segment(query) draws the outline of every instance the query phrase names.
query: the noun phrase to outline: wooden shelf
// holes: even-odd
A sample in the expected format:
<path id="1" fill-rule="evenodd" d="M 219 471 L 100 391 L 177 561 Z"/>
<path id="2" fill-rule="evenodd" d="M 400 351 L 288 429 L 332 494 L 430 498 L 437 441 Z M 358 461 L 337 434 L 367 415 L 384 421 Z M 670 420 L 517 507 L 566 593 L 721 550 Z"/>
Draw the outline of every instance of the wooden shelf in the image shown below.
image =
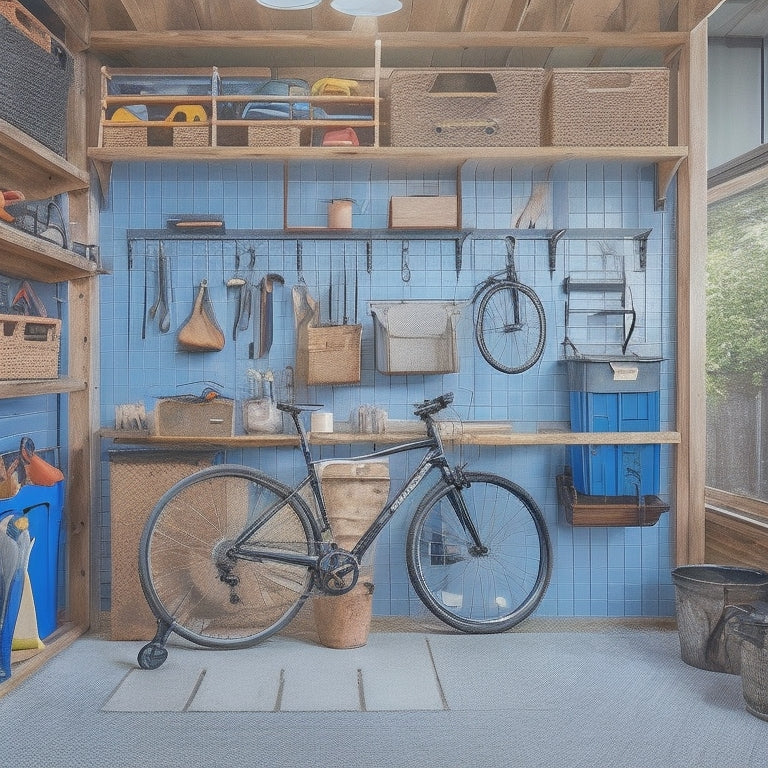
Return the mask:
<path id="1" fill-rule="evenodd" d="M 61 377 L 56 379 L 0 380 L 0 399 L 5 399 L 53 394 L 60 394 L 81 391 L 85 391 L 88 383 L 79 379 L 68 377 Z"/>
<path id="2" fill-rule="evenodd" d="M 687 157 L 688 149 L 684 146 L 640 147 L 470 147 L 454 148 L 432 147 L 223 147 L 152 147 L 139 147 L 89 148 L 88 155 L 97 170 L 103 196 L 108 196 L 112 162 L 160 162 L 164 161 L 219 162 L 266 160 L 279 161 L 302 160 L 306 161 L 335 160 L 396 163 L 417 161 L 423 164 L 445 166 L 459 166 L 469 161 L 493 161 L 517 165 L 534 163 L 551 164 L 573 161 L 609 161 L 654 163 L 657 167 L 656 204 L 659 209 L 663 207 L 669 185 L 683 160 Z"/>
<path id="3" fill-rule="evenodd" d="M 455 436 L 443 435 L 444 442 L 451 444 L 496 446 L 575 445 L 608 444 L 680 444 L 680 433 L 671 431 L 657 432 L 593 432 L 587 433 L 565 432 L 549 432 L 531 433 L 497 432 L 478 433 L 468 430 Z M 142 432 L 132 432 L 125 430 L 101 430 L 101 437 L 113 440 L 118 443 L 157 445 L 210 446 L 239 448 L 248 447 L 296 447 L 300 444 L 296 435 L 241 435 L 230 437 L 187 436 L 183 437 L 157 436 Z M 390 432 L 377 434 L 340 432 L 328 433 L 310 433 L 310 443 L 315 445 L 384 444 L 398 444 L 423 438 L 424 434 L 416 430 L 408 432 Z"/>
<path id="4" fill-rule="evenodd" d="M 47 241 L 28 234 L 8 224 L 0 222 L 0 274 L 22 279 L 30 279 L 48 283 L 55 283 L 94 275 L 97 271 L 96 263 Z"/>
<path id="5" fill-rule="evenodd" d="M 0 119 L 0 168 L 2 168 L 2 183 L 4 187 L 20 190 L 28 200 L 44 199 L 63 192 L 87 189 L 89 185 L 89 174 L 73 165 L 66 160 L 4 120 Z"/>

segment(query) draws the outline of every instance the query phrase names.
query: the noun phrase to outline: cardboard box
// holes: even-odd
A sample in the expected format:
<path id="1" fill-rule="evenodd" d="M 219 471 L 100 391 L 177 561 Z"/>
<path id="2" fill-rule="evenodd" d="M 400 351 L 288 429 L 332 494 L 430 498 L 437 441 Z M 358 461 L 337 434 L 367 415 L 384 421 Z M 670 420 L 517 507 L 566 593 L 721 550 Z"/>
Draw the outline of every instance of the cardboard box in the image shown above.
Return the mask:
<path id="1" fill-rule="evenodd" d="M 390 202 L 390 228 L 424 228 L 428 229 L 443 228 L 459 228 L 459 219 L 458 200 L 457 196 L 412 196 L 398 197 L 392 196 Z"/>

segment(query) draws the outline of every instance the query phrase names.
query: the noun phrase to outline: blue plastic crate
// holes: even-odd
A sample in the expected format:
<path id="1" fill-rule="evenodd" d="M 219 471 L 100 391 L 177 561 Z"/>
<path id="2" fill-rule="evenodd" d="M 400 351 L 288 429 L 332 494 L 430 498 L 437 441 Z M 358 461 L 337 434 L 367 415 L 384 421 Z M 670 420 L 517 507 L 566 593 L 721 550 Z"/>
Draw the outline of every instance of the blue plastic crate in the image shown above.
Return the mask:
<path id="1" fill-rule="evenodd" d="M 658 494 L 660 483 L 660 445 L 587 445 L 570 447 L 569 451 L 575 489 L 582 494 L 601 496 L 640 495 Z M 576 432 L 613 432 L 656 431 L 660 429 L 659 392 L 626 392 L 600 393 L 571 391 L 570 395 L 571 427 Z"/>
<path id="2" fill-rule="evenodd" d="M 58 583 L 58 561 L 64 494 L 64 482 L 61 481 L 52 486 L 23 485 L 15 496 L 0 500 L 0 517 L 13 513 L 26 515 L 29 521 L 29 533 L 34 542 L 30 555 L 28 568 L 37 617 L 39 637 L 45 638 L 55 630 L 57 625 Z"/>

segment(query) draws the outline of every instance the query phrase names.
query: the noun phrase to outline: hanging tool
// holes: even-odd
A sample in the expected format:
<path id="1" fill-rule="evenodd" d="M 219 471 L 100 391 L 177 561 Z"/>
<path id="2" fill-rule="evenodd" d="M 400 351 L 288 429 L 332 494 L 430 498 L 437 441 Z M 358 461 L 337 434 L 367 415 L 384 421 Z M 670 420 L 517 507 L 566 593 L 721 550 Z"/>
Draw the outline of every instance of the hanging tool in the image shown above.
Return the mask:
<path id="1" fill-rule="evenodd" d="M 166 333 L 170 328 L 170 323 L 168 297 L 168 267 L 167 260 L 162 241 L 160 241 L 158 248 L 158 267 L 157 274 L 158 292 L 156 301 L 149 310 L 149 315 L 152 320 L 157 317 L 159 329 L 162 333 Z"/>
<path id="2" fill-rule="evenodd" d="M 303 244 L 301 240 L 297 240 L 296 245 L 296 267 L 298 279 L 299 283 L 304 283 L 305 281 L 303 273 Z"/>
<path id="3" fill-rule="evenodd" d="M 556 255 L 557 245 L 559 241 L 566 233 L 566 229 L 560 229 L 551 234 L 548 240 L 548 255 L 550 276 L 552 276 L 556 267 Z"/>
<path id="4" fill-rule="evenodd" d="M 368 240 L 366 243 L 366 272 L 371 276 L 373 267 L 372 248 L 372 241 Z"/>
<path id="5" fill-rule="evenodd" d="M 346 243 L 343 244 L 343 268 L 344 272 L 343 285 L 343 310 L 342 314 L 343 318 L 343 324 L 348 325 L 347 302 L 347 271 L 346 248 Z"/>
<path id="6" fill-rule="evenodd" d="M 358 272 L 357 253 L 357 247 L 355 253 L 355 275 L 354 298 L 354 324 L 357 325 L 358 324 L 358 320 L 359 278 Z"/>
<path id="7" fill-rule="evenodd" d="M 258 357 L 260 358 L 267 354 L 271 347 L 273 339 L 273 296 L 274 284 L 284 285 L 285 281 L 281 275 L 274 273 L 269 273 L 261 280 L 260 287 L 261 292 L 260 307 L 259 350 Z"/>
<path id="8" fill-rule="evenodd" d="M 401 278 L 403 282 L 409 282 L 411 278 L 411 273 L 408 261 L 409 245 L 408 241 L 402 241 L 401 262 Z"/>

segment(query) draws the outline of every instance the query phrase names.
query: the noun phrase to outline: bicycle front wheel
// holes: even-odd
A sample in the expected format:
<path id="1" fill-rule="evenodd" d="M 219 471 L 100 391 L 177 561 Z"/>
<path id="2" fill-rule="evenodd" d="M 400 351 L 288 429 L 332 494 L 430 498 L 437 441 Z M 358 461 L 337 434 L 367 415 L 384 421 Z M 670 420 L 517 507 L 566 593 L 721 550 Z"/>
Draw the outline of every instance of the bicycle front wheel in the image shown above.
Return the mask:
<path id="1" fill-rule="evenodd" d="M 476 341 L 483 357 L 492 366 L 503 373 L 514 374 L 521 373 L 534 365 L 542 355 L 546 336 L 546 322 L 543 306 L 538 296 L 529 286 L 515 282 L 501 282 L 491 287 L 483 296 L 479 305 L 475 328 Z"/>
<path id="2" fill-rule="evenodd" d="M 295 615 L 312 589 L 313 571 L 308 567 L 264 559 L 259 562 L 240 559 L 231 555 L 233 542 L 251 523 L 263 518 L 263 522 L 247 540 L 246 545 L 260 550 L 317 555 L 317 546 L 312 523 L 300 500 L 288 497 L 292 490 L 257 470 L 234 465 L 219 465 L 204 469 L 177 483 L 161 498 L 147 521 L 140 544 L 139 571 L 142 588 L 155 617 L 168 623 L 176 633 L 194 643 L 208 647 L 235 648 L 253 645 L 285 626 Z M 274 512 L 268 516 L 264 512 L 274 506 Z"/>
<path id="3" fill-rule="evenodd" d="M 406 557 L 410 579 L 417 594 L 430 611 L 450 626 L 468 633 L 491 633 L 505 631 L 530 615 L 544 596 L 551 574 L 551 544 L 545 521 L 535 502 L 522 488 L 502 477 L 483 473 L 465 473 L 470 487 L 461 490 L 471 523 L 479 535 L 479 547 L 460 520 L 451 498 L 457 490 L 441 481 L 424 498 L 417 509 L 409 529 Z"/>

